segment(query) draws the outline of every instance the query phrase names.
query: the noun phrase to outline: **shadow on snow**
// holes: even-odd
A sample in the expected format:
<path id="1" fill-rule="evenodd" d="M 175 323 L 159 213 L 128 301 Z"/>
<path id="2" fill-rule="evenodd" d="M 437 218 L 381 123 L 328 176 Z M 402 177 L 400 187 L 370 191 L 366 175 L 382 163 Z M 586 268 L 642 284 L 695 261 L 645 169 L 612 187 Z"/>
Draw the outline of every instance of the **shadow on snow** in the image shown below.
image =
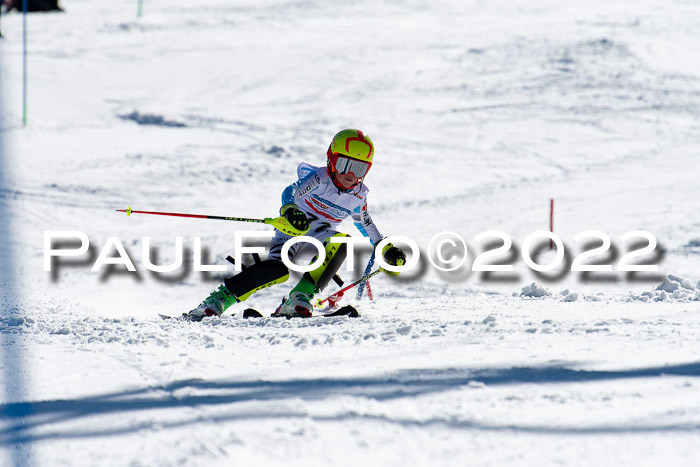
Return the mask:
<path id="1" fill-rule="evenodd" d="M 578 434 L 635 433 L 662 431 L 692 432 L 700 430 L 700 423 L 637 425 L 606 425 L 601 427 L 500 425 L 440 418 L 421 420 L 352 413 L 324 416 L 309 414 L 302 408 L 295 410 L 278 406 L 253 409 L 247 406 L 213 414 L 202 413 L 175 421 L 146 420 L 126 426 L 61 430 L 49 425 L 86 417 L 150 410 L 215 407 L 230 404 L 265 401 L 323 400 L 338 395 L 360 397 L 382 401 L 413 397 L 456 389 L 476 382 L 488 386 L 528 384 L 584 383 L 620 379 L 651 378 L 667 376 L 700 376 L 700 362 L 681 365 L 614 371 L 577 370 L 560 366 L 529 367 L 497 369 L 439 369 L 405 370 L 379 377 L 328 379 L 311 379 L 276 381 L 221 381 L 181 380 L 162 386 L 155 386 L 75 399 L 12 403 L 0 406 L 3 413 L 8 417 L 9 425 L 0 429 L 0 444 L 33 442 L 48 439 L 60 439 L 119 435 L 146 429 L 170 429 L 197 423 L 290 418 L 310 418 L 316 421 L 340 422 L 352 420 L 365 420 L 419 427 L 429 426 L 490 431 L 508 431 L 545 434 Z M 217 394 L 175 395 L 179 390 L 213 391 Z M 32 433 L 35 428 L 41 428 L 42 433 Z"/>

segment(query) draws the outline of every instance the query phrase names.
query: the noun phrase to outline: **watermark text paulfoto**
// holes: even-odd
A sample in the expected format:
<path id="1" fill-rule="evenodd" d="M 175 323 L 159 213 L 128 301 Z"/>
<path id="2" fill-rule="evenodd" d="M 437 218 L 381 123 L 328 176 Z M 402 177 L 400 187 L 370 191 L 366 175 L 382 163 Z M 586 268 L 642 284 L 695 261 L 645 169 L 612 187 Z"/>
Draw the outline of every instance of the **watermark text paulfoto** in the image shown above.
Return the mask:
<path id="1" fill-rule="evenodd" d="M 657 250 L 657 241 L 654 235 L 644 230 L 633 230 L 618 236 L 621 242 L 632 247 L 613 265 L 599 262 L 613 249 L 610 235 L 598 230 L 587 230 L 573 236 L 573 240 L 584 245 L 584 249 L 565 267 L 573 272 L 658 272 L 658 264 L 640 264 L 639 259 L 648 258 Z M 523 240 L 520 255 L 526 266 L 534 271 L 542 273 L 561 268 L 567 252 L 564 243 L 556 233 L 542 230 L 531 233 Z M 512 255 L 513 241 L 507 233 L 497 230 L 487 230 L 473 237 L 474 242 L 489 246 L 475 257 L 471 266 L 471 271 L 492 272 L 513 272 L 514 265 L 494 261 L 509 254 L 513 262 L 517 257 Z M 469 249 L 463 237 L 455 232 L 444 231 L 435 235 L 428 243 L 428 260 L 435 269 L 444 272 L 455 271 L 463 267 L 469 256 Z M 50 272 L 59 258 L 84 256 L 91 244 L 88 235 L 80 231 L 44 231 L 44 271 Z M 314 270 L 322 264 L 326 257 L 325 245 L 316 238 L 304 236 L 290 238 L 283 246 L 281 256 L 284 263 L 290 270 L 302 273 Z M 418 266 L 421 260 L 421 251 L 418 243 L 406 236 L 389 236 L 376 245 L 375 250 L 381 253 L 386 245 L 394 244 L 407 250 L 407 263 L 399 266 L 388 264 L 381 254 L 377 254 L 375 260 L 378 266 L 392 272 L 407 272 Z M 105 265 L 120 265 L 130 272 L 138 270 L 118 237 L 107 237 L 90 271 L 99 272 Z M 244 241 L 250 239 L 272 239 L 275 235 L 274 231 L 236 231 L 234 235 L 234 262 L 236 271 L 240 272 L 244 254 L 266 254 L 266 248 L 258 246 L 244 246 Z M 175 237 L 175 258 L 169 265 L 157 265 L 152 262 L 150 254 L 151 244 L 149 237 L 143 237 L 141 261 L 146 269 L 159 273 L 169 273 L 178 270 L 183 264 L 183 237 Z M 203 264 L 201 237 L 193 237 L 193 271 L 198 272 L 225 272 L 228 266 L 220 264 Z M 312 245 L 316 250 L 316 256 L 312 264 L 300 265 L 289 259 L 288 250 L 295 244 L 300 242 Z M 354 272 L 354 246 L 359 245 L 371 245 L 367 237 L 329 237 L 330 242 L 347 244 L 346 271 Z M 544 265 L 536 261 L 544 242 L 548 242 L 555 256 Z M 56 240 L 63 240 L 63 245 L 57 245 Z"/>

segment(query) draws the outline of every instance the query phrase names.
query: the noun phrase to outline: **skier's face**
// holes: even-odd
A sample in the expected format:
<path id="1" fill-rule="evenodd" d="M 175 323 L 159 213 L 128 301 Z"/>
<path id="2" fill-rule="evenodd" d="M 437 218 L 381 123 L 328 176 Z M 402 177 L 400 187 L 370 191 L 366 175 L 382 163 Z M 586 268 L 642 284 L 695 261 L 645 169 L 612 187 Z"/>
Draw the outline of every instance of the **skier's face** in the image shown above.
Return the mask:
<path id="1" fill-rule="evenodd" d="M 350 188 L 357 183 L 358 179 L 351 172 L 347 174 L 336 174 L 336 179 L 341 186 L 346 189 Z"/>

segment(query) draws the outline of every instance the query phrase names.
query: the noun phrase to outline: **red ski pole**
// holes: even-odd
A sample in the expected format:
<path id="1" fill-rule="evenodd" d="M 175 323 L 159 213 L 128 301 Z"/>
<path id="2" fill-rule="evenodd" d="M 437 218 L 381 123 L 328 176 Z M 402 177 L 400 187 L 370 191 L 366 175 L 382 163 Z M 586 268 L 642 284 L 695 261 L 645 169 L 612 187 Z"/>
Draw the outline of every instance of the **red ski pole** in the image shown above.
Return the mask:
<path id="1" fill-rule="evenodd" d="M 132 210 L 130 206 L 124 210 L 115 210 L 118 212 L 125 212 L 129 216 L 135 213 L 142 214 L 168 216 L 217 220 L 236 221 L 240 222 L 261 223 L 271 225 L 280 231 L 292 236 L 300 236 L 307 233 L 308 229 L 302 231 L 293 227 L 286 218 L 282 217 L 258 219 L 226 216 L 217 216 L 198 214 L 192 214 L 152 211 L 142 211 Z"/>
<path id="2" fill-rule="evenodd" d="M 317 301 L 316 306 L 322 306 L 324 302 L 328 301 L 331 307 L 335 305 L 343 296 L 344 292 L 368 280 L 382 271 L 380 268 L 354 282 L 322 300 L 320 299 Z"/>

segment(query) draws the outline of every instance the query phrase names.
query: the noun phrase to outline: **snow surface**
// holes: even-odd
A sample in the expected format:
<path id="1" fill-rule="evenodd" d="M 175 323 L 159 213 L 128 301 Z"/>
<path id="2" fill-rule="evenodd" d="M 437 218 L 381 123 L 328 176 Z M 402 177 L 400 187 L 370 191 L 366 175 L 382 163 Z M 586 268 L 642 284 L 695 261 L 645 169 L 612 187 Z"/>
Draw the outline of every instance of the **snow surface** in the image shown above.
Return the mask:
<path id="1" fill-rule="evenodd" d="M 2 15 L 0 47 L 1 124 L 0 206 L 2 402 L 1 465 L 636 465 L 696 465 L 700 449 L 700 40 L 700 4 L 693 1 L 410 1 L 147 1 L 139 19 L 135 1 L 62 0 L 66 12 L 29 16 L 29 122 L 21 126 L 22 16 Z M 372 216 L 383 234 L 411 236 L 425 252 L 432 236 L 447 230 L 465 237 L 471 255 L 462 269 L 446 274 L 432 268 L 371 281 L 376 300 L 356 303 L 363 317 L 302 320 L 240 319 L 233 313 L 198 324 L 159 320 L 157 313 L 176 315 L 193 307 L 218 284 L 223 274 L 191 272 L 193 238 L 201 237 L 207 263 L 225 264 L 240 224 L 115 213 L 125 208 L 257 217 L 273 216 L 299 162 L 322 164 L 330 136 L 343 127 L 363 128 L 376 142 L 376 162 L 367 178 Z M 534 273 L 517 256 L 527 235 L 549 227 L 549 198 L 555 198 L 555 228 L 572 256 L 581 250 L 573 235 L 593 228 L 610 236 L 616 249 L 606 261 L 613 265 L 629 247 L 619 236 L 640 228 L 656 236 L 660 248 L 645 260 L 660 263 L 659 273 Z M 469 272 L 476 253 L 485 249 L 473 236 L 494 228 L 508 233 L 514 241 L 513 274 Z M 43 270 L 45 230 L 79 230 L 89 235 L 90 253 L 48 273 Z M 108 237 L 119 236 L 139 272 L 90 270 Z M 144 237 L 149 237 L 158 265 L 172 262 L 176 236 L 183 236 L 188 267 L 172 274 L 153 274 L 142 265 Z M 287 284 L 258 293 L 246 303 L 268 313 L 291 287 Z M 340 272 L 346 282 L 359 276 L 367 251 L 356 260 L 356 273 Z M 554 254 L 544 250 L 539 261 L 545 264 Z"/>

